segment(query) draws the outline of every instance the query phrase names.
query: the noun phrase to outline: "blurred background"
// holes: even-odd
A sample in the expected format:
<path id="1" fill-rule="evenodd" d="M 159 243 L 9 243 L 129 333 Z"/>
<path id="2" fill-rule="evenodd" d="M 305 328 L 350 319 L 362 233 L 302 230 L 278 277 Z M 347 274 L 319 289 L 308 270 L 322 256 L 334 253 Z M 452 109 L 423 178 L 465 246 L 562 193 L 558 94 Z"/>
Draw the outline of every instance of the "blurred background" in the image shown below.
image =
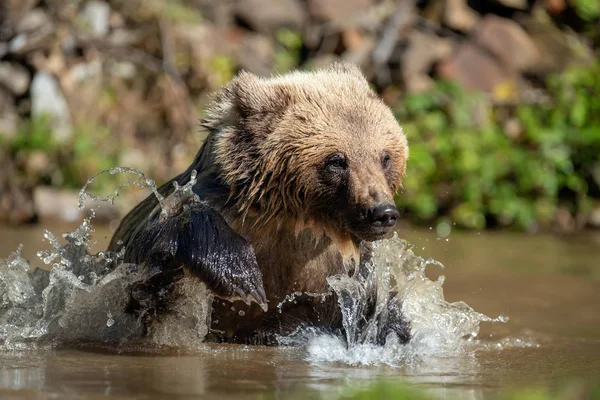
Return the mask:
<path id="1" fill-rule="evenodd" d="M 406 220 L 415 225 L 456 227 L 475 230 L 502 228 L 529 232 L 550 231 L 569 233 L 600 226 L 600 0 L 306 0 L 0 0 L 0 224 L 20 225 L 46 220 L 79 221 L 85 214 L 77 209 L 77 192 L 87 180 L 108 167 L 127 166 L 139 169 L 160 184 L 186 168 L 206 136 L 197 124 L 212 94 L 242 69 L 265 76 L 297 68 L 310 69 L 343 59 L 359 64 L 375 89 L 396 114 L 410 141 L 411 155 L 404 187 L 397 199 Z M 147 193 L 132 192 L 97 217 L 113 224 Z M 94 189 L 109 194 L 119 183 L 117 176 L 103 176 Z"/>

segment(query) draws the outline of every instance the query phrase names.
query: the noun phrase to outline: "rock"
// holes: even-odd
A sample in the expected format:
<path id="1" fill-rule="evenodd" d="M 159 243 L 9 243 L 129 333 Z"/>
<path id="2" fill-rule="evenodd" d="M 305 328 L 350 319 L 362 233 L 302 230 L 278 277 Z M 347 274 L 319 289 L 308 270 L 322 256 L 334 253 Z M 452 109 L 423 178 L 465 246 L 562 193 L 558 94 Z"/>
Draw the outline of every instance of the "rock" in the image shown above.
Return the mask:
<path id="1" fill-rule="evenodd" d="M 477 91 L 492 92 L 508 82 L 514 81 L 515 76 L 502 67 L 497 60 L 472 43 L 466 42 L 461 45 L 456 53 L 450 58 L 438 65 L 437 70 L 440 77 L 460 83 L 465 89 Z"/>
<path id="2" fill-rule="evenodd" d="M 26 168 L 28 172 L 36 175 L 40 176 L 44 173 L 49 169 L 51 165 L 51 161 L 48 154 L 44 151 L 40 150 L 36 150 L 31 152 L 26 159 Z"/>
<path id="3" fill-rule="evenodd" d="M 143 171 L 149 171 L 152 165 L 153 161 L 148 158 L 147 152 L 141 149 L 137 148 L 131 148 L 127 149 L 124 149 L 119 158 L 118 165 L 121 165 L 137 169 Z"/>
<path id="4" fill-rule="evenodd" d="M 33 190 L 33 200 L 35 209 L 38 216 L 45 219 L 56 220 L 62 220 L 71 222 L 78 221 L 85 216 L 83 212 L 78 209 L 78 191 L 60 191 L 52 187 L 38 186 Z"/>
<path id="5" fill-rule="evenodd" d="M 4 17 L 14 26 L 18 25 L 19 21 L 23 19 L 39 1 L 37 0 L 2 0 L 0 3 L 2 6 L 0 9 L 0 15 Z M 4 19 L 4 18 L 0 18 L 0 20 Z"/>
<path id="6" fill-rule="evenodd" d="M 588 225 L 594 228 L 600 229 L 600 203 L 597 203 L 590 213 L 588 219 Z"/>
<path id="7" fill-rule="evenodd" d="M 2 85 L 8 89 L 14 94 L 21 97 L 28 89 L 31 78 L 28 70 L 19 64 L 7 62 L 0 62 L 0 85 Z"/>
<path id="8" fill-rule="evenodd" d="M 5 90 L 0 87 L 0 138 L 13 138 L 17 132 L 19 119 L 15 108 L 13 96 L 6 90 Z"/>
<path id="9" fill-rule="evenodd" d="M 10 40 L 8 48 L 9 52 L 19 54 L 23 54 L 44 46 L 51 37 L 55 30 L 55 26 L 43 10 L 37 9 L 33 9 L 17 24 L 16 31 L 16 35 Z"/>
<path id="10" fill-rule="evenodd" d="M 87 29 L 85 30 L 93 37 L 103 37 L 107 35 L 109 31 L 109 22 L 111 10 L 109 4 L 99 1 L 88 1 L 85 5 L 80 15 L 80 19 L 84 24 Z"/>
<path id="11" fill-rule="evenodd" d="M 360 30 L 351 28 L 347 28 L 349 29 L 344 29 L 341 33 L 341 40 L 345 48 L 349 51 L 353 51 L 359 49 L 364 46 L 365 38 Z"/>
<path id="12" fill-rule="evenodd" d="M 73 130 L 69 108 L 63 95 L 54 77 L 45 72 L 41 71 L 35 74 L 31 86 L 31 113 L 34 118 L 41 118 L 46 117 L 50 118 L 50 122 L 53 129 L 53 134 L 58 141 L 63 141 L 68 139 L 72 136 Z"/>
<path id="13" fill-rule="evenodd" d="M 491 15 L 487 15 L 477 27 L 473 35 L 476 43 L 487 49 L 495 56 L 506 66 L 516 71 L 522 72 L 530 69 L 540 61 L 541 54 L 535 44 L 522 27 L 512 20 Z"/>
<path id="14" fill-rule="evenodd" d="M 195 3 L 204 17 L 213 23 L 217 28 L 229 28 L 233 23 L 235 2 L 229 1 L 199 0 L 195 0 Z"/>
<path id="15" fill-rule="evenodd" d="M 88 63 L 84 63 L 82 62 L 75 65 L 71 68 L 69 72 L 69 76 L 72 80 L 75 85 L 79 84 L 94 78 L 100 75 L 102 71 L 102 64 L 99 60 L 95 60 Z"/>
<path id="16" fill-rule="evenodd" d="M 18 52 L 23 48 L 24 48 L 27 43 L 27 35 L 25 34 L 18 34 L 14 38 L 13 37 L 9 43 L 8 48 L 10 52 Z"/>
<path id="17" fill-rule="evenodd" d="M 240 45 L 240 40 L 233 40 L 221 31 L 208 24 L 179 24 L 174 27 L 174 35 L 177 41 L 185 45 L 181 47 L 187 49 L 188 53 L 184 59 L 188 65 L 190 72 L 194 78 L 188 85 L 191 90 L 202 87 L 205 91 L 207 87 L 213 90 L 219 87 L 223 84 L 222 80 L 215 77 L 219 74 L 215 73 L 214 62 L 215 59 L 229 57 L 233 58 L 235 53 L 234 48 Z"/>
<path id="18" fill-rule="evenodd" d="M 562 13 L 567 7 L 566 1 L 564 0 L 546 0 L 546 8 L 550 14 L 557 15 Z"/>
<path id="19" fill-rule="evenodd" d="M 263 76 L 270 76 L 273 70 L 274 56 L 274 43 L 270 38 L 264 35 L 250 33 L 244 36 L 240 45 L 234 53 L 237 63 L 241 68 L 258 75 Z"/>
<path id="20" fill-rule="evenodd" d="M 443 18 L 444 24 L 451 28 L 459 31 L 468 32 L 473 29 L 479 19 L 479 14 L 469 7 L 466 0 L 446 0 Z"/>
<path id="21" fill-rule="evenodd" d="M 37 216 L 42 219 L 55 220 L 60 220 L 70 222 L 78 222 L 87 216 L 88 211 L 85 209 L 79 211 L 78 202 L 79 191 L 66 189 L 58 189 L 46 186 L 37 186 L 33 191 L 33 203 Z M 118 217 L 120 213 L 118 207 L 106 204 L 96 210 L 95 221 L 109 221 Z M 86 206 L 94 205 L 86 202 Z"/>
<path id="22" fill-rule="evenodd" d="M 341 39 L 346 51 L 342 54 L 342 58 L 346 61 L 353 63 L 363 68 L 363 71 L 368 68 L 371 61 L 373 52 L 376 45 L 375 40 L 371 35 L 364 34 L 356 29 L 345 29 L 342 33 Z"/>
<path id="23" fill-rule="evenodd" d="M 111 46 L 118 47 L 123 47 L 132 46 L 136 44 L 141 40 L 142 36 L 139 32 L 125 29 L 121 28 L 117 28 L 112 31 L 108 37 L 107 41 Z"/>
<path id="24" fill-rule="evenodd" d="M 575 219 L 569 210 L 566 206 L 561 206 L 563 207 L 559 207 L 556 213 L 554 224 L 557 231 L 561 233 L 571 233 L 575 231 L 577 227 Z"/>
<path id="25" fill-rule="evenodd" d="M 373 0 L 308 0 L 307 4 L 309 15 L 314 19 L 323 21 L 342 20 L 355 17 L 359 17 L 369 10 L 373 5 Z"/>
<path id="26" fill-rule="evenodd" d="M 326 68 L 337 62 L 341 62 L 343 60 L 339 56 L 332 54 L 324 54 L 313 58 L 307 62 L 306 69 L 317 69 Z"/>
<path id="27" fill-rule="evenodd" d="M 503 128 L 506 135 L 508 137 L 515 142 L 521 138 L 523 134 L 523 126 L 520 120 L 516 118 L 512 117 L 505 120 Z"/>
<path id="28" fill-rule="evenodd" d="M 433 85 L 433 81 L 428 74 L 431 68 L 435 63 L 448 57 L 452 52 L 454 47 L 452 43 L 448 40 L 440 38 L 432 34 L 415 30 L 409 34 L 407 47 L 402 56 L 402 66 L 401 71 L 404 84 L 409 92 L 415 93 L 431 89 Z"/>
<path id="29" fill-rule="evenodd" d="M 112 60 L 107 63 L 107 70 L 110 75 L 123 79 L 133 79 L 136 75 L 138 71 L 136 65 L 133 63 L 125 61 L 120 61 Z"/>
<path id="30" fill-rule="evenodd" d="M 494 2 L 504 7 L 520 10 L 527 10 L 529 7 L 528 0 L 494 0 Z"/>
<path id="31" fill-rule="evenodd" d="M 22 34 L 28 34 L 36 31 L 51 23 L 49 17 L 41 8 L 37 8 L 30 11 L 22 18 L 20 20 L 16 26 L 16 32 Z"/>
<path id="32" fill-rule="evenodd" d="M 304 25 L 306 18 L 304 10 L 297 0 L 246 0 L 237 2 L 234 11 L 237 16 L 253 30 L 262 33 L 272 34 L 281 28 L 299 29 Z"/>
<path id="33" fill-rule="evenodd" d="M 550 73 L 555 73 L 563 70 L 567 67 L 573 65 L 589 64 L 594 62 L 595 58 L 593 53 L 589 46 L 584 43 L 576 36 L 570 33 L 564 32 L 554 25 L 552 21 L 545 14 L 541 15 L 534 13 L 534 15 L 523 17 L 524 25 L 527 32 L 529 32 L 529 37 L 537 48 L 540 54 L 540 59 L 533 68 L 533 72 L 544 76 Z"/>
<path id="34" fill-rule="evenodd" d="M 355 47 L 344 52 L 342 56 L 343 60 L 353 63 L 357 65 L 363 69 L 363 73 L 370 66 L 372 58 L 373 50 L 375 47 L 375 40 L 369 36 L 362 41 L 360 46 Z"/>
<path id="35" fill-rule="evenodd" d="M 31 197 L 31 190 L 18 184 L 18 180 L 13 162 L 3 149 L 0 146 L 0 171 L 3 171 L 0 175 L 0 222 L 4 222 L 15 225 L 21 224 L 33 221 L 36 218 Z"/>

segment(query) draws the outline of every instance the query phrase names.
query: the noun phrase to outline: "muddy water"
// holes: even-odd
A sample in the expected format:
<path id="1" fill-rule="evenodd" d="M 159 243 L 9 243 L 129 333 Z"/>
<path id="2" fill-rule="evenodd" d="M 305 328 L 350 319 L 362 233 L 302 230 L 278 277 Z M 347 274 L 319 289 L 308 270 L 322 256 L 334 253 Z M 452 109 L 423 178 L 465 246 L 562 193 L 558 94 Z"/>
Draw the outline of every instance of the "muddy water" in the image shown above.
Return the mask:
<path id="1" fill-rule="evenodd" d="M 399 380 L 426 390 L 436 397 L 475 399 L 498 398 L 504 389 L 536 385 L 552 387 L 574 379 L 592 382 L 600 381 L 600 235 L 591 233 L 568 238 L 548 236 L 529 236 L 504 233 L 469 234 L 454 232 L 442 240 L 431 230 L 402 229 L 399 233 L 415 246 L 415 253 L 438 260 L 446 265 L 444 291 L 448 301 L 464 301 L 478 311 L 490 316 L 505 315 L 511 319 L 505 324 L 481 324 L 481 342 L 476 351 L 450 356 L 426 358 L 398 366 L 353 366 L 340 362 L 328 362 L 334 349 L 326 343 L 318 343 L 311 348 L 272 348 L 206 344 L 194 352 L 129 347 L 29 349 L 0 352 L 0 398 L 95 398 L 99 397 L 152 399 L 175 398 L 254 398 L 266 391 L 282 397 L 338 398 L 344 387 L 367 385 L 380 378 Z M 0 227 L 0 256 L 5 256 L 20 243 L 24 243 L 23 256 L 39 266 L 35 251 L 48 246 L 41 241 L 43 227 L 58 233 L 71 230 L 76 226 L 52 226 L 12 229 Z M 111 233 L 108 228 L 95 227 L 99 250 L 106 242 Z"/>

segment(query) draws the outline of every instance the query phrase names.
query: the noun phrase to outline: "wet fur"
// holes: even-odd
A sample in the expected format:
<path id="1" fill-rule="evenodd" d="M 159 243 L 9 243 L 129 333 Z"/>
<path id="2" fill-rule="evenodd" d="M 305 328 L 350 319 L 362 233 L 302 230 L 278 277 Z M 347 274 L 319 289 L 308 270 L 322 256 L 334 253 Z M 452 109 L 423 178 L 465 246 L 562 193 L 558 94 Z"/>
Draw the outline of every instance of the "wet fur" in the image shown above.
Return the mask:
<path id="1" fill-rule="evenodd" d="M 404 174 L 408 151 L 406 139 L 391 113 L 370 89 L 360 71 L 352 65 L 339 64 L 328 69 L 310 73 L 298 72 L 270 79 L 262 79 L 247 73 L 241 73 L 217 95 L 202 124 L 210 133 L 189 169 L 158 189 L 165 196 L 173 190 L 172 182 L 188 183 L 193 169 L 199 174 L 193 190 L 202 202 L 187 205 L 182 213 L 166 221 L 159 221 L 157 200 L 152 194 L 126 216 L 111 241 L 110 250 L 119 250 L 121 241 L 126 246 L 125 261 L 138 263 L 150 271 L 148 285 L 133 290 L 132 311 L 142 306 L 135 298 L 170 287 L 183 275 L 182 265 L 198 277 L 219 296 L 214 300 L 210 340 L 274 345 L 276 334 L 286 334 L 305 324 L 318 326 L 335 333 L 341 333 L 341 317 L 335 296 L 329 293 L 325 300 L 305 295 L 283 304 L 280 313 L 276 306 L 293 292 L 328 293 L 326 278 L 334 274 L 360 272 L 370 255 L 368 233 L 362 230 L 365 217 L 359 210 L 372 203 L 392 201 Z M 257 304 L 247 305 L 241 301 L 230 302 L 224 298 L 235 297 L 236 279 L 247 282 L 246 292 L 263 285 L 270 309 L 265 313 Z M 333 152 L 342 152 L 348 158 L 348 179 L 340 186 L 323 168 L 324 157 Z M 389 314 L 393 316 L 381 328 L 381 338 L 392 328 L 404 342 L 409 339 L 409 329 L 396 304 L 391 302 Z M 383 170 L 380 160 L 382 148 L 391 155 L 391 166 Z M 371 306 L 365 310 L 365 317 L 374 312 L 376 288 L 370 288 Z M 169 308 L 168 299 L 157 315 Z"/>

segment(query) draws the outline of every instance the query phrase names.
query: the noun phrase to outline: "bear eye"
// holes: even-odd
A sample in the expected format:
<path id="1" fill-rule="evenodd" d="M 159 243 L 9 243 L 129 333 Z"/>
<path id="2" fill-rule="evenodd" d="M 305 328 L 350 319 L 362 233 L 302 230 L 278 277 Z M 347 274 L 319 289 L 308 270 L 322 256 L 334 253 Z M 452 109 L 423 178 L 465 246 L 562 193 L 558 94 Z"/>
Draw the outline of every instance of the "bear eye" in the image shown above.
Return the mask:
<path id="1" fill-rule="evenodd" d="M 333 172 L 341 172 L 345 171 L 347 167 L 347 163 L 345 158 L 342 154 L 336 153 L 329 156 L 325 161 L 325 167 L 329 170 Z"/>
<path id="2" fill-rule="evenodd" d="M 386 152 L 383 156 L 381 160 L 382 166 L 384 169 L 388 169 L 390 167 L 391 163 L 391 156 L 390 154 Z"/>

